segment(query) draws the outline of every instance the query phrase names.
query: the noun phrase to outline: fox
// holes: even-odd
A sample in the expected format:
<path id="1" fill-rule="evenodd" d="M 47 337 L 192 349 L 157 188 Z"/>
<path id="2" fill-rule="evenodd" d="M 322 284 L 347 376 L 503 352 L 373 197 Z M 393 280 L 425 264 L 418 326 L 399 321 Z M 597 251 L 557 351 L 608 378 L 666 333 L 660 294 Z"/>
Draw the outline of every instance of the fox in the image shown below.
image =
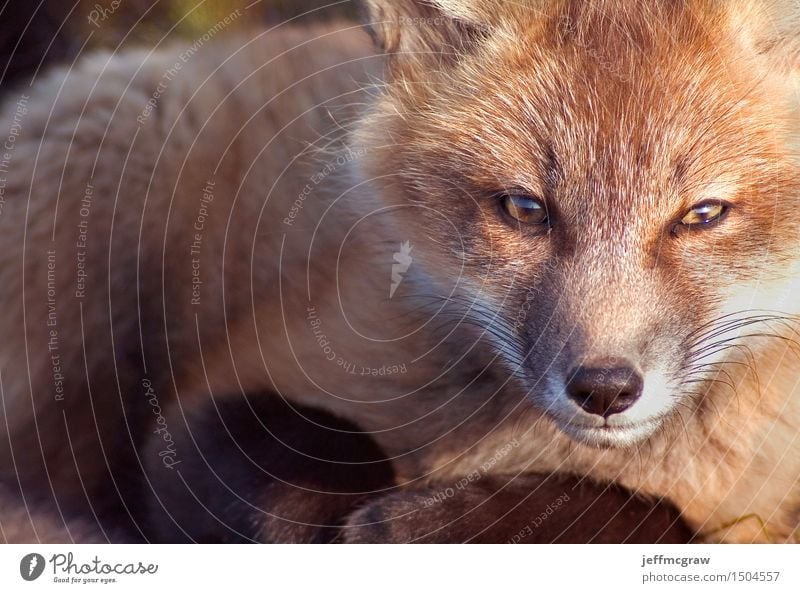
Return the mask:
<path id="1" fill-rule="evenodd" d="M 7 94 L 2 115 L 10 130 L 2 163 L 0 286 L 2 290 L 0 524 L 19 539 L 189 541 L 563 541 L 565 534 L 589 541 L 795 542 L 800 524 L 800 343 L 800 217 L 800 6 L 788 0 L 591 0 L 364 0 L 366 36 L 358 22 L 282 28 L 206 43 L 190 53 L 178 46 L 94 54 Z"/>

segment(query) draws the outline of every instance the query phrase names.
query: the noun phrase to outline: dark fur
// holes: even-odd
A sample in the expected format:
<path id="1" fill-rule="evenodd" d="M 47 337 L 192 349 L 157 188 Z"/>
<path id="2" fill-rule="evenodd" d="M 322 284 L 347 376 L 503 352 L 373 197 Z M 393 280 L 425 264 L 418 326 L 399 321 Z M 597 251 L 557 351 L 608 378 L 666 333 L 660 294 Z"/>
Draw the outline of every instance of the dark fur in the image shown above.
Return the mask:
<path id="1" fill-rule="evenodd" d="M 148 534 L 157 541 L 318 543 L 336 541 L 351 543 L 458 542 L 500 543 L 517 540 L 527 543 L 689 542 L 692 535 L 671 505 L 646 502 L 612 486 L 608 488 L 577 479 L 537 476 L 517 478 L 489 477 L 455 491 L 455 495 L 426 507 L 427 502 L 454 485 L 396 486 L 391 466 L 369 436 L 347 422 L 318 411 L 291 406 L 277 398 L 259 395 L 212 405 L 194 414 L 175 437 L 177 450 L 186 453 L 172 471 L 161 465 L 157 450 L 164 444 L 157 439 L 152 447 L 150 475 L 157 497 L 152 499 Z M 566 493 L 568 500 L 556 506 L 552 503 Z M 543 512 L 548 517 L 535 527 L 536 518 Z M 529 524 L 532 533 L 515 539 Z"/>
<path id="2" fill-rule="evenodd" d="M 321 543 L 333 540 L 346 515 L 368 497 L 393 486 L 393 474 L 389 463 L 375 444 L 350 423 L 313 410 L 291 406 L 276 396 L 259 394 L 249 398 L 232 398 L 194 414 L 175 436 L 176 450 L 182 452 L 181 463 L 170 470 L 163 465 L 157 451 L 164 444 L 156 439 L 149 473 L 157 496 L 151 503 L 150 532 L 157 541 L 180 542 L 270 542 Z"/>
<path id="3" fill-rule="evenodd" d="M 535 544 L 558 543 L 688 543 L 692 538 L 692 533 L 671 505 L 659 502 L 652 503 L 636 497 L 617 487 L 607 487 L 575 479 L 552 476 L 530 475 L 516 478 L 497 476 L 457 491 L 453 497 L 438 504 L 429 502 L 443 489 L 411 490 L 386 496 L 366 506 L 352 517 L 343 537 L 347 543 L 526 543 Z"/>

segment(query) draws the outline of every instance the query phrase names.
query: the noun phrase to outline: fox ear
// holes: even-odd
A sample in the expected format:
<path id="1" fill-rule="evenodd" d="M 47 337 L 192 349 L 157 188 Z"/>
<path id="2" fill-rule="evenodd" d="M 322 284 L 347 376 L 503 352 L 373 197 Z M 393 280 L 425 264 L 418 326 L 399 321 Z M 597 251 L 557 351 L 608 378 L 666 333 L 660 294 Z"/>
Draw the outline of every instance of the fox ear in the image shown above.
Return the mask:
<path id="1" fill-rule="evenodd" d="M 800 72 L 800 3 L 796 0 L 740 0 L 729 4 L 731 11 L 731 20 L 735 33 L 748 49 L 768 60 L 770 69 L 791 73 Z"/>
<path id="2" fill-rule="evenodd" d="M 377 46 L 389 56 L 393 65 L 405 65 L 438 63 L 454 61 L 488 33 L 490 23 L 486 0 L 363 0 L 365 16 L 364 21 Z"/>

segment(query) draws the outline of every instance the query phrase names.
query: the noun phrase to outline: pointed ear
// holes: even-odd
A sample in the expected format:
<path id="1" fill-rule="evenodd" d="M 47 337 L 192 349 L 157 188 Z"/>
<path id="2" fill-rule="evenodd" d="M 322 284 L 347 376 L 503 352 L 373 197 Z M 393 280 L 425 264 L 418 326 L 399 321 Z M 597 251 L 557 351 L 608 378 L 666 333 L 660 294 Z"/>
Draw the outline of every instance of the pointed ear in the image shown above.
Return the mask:
<path id="1" fill-rule="evenodd" d="M 729 3 L 732 24 L 736 35 L 748 49 L 767 60 L 770 69 L 788 73 L 800 71 L 800 3 L 796 0 L 740 0 Z"/>
<path id="2" fill-rule="evenodd" d="M 364 21 L 377 46 L 389 56 L 392 66 L 402 68 L 407 66 L 440 64 L 454 61 L 489 33 L 490 19 L 487 9 L 487 0 L 361 0 L 364 7 Z"/>

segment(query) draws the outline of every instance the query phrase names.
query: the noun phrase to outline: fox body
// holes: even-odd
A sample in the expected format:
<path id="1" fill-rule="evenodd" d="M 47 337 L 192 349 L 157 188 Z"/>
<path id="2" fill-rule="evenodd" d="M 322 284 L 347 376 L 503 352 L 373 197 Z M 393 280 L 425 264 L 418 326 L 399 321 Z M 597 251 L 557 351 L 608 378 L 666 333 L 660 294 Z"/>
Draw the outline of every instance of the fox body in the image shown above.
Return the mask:
<path id="1" fill-rule="evenodd" d="M 553 473 L 583 476 L 672 502 L 701 537 L 726 541 L 791 541 L 800 521 L 800 363 L 797 346 L 800 305 L 800 142 L 800 14 L 793 2 L 490 2 L 482 0 L 371 1 L 365 14 L 379 51 L 352 25 L 272 32 L 204 47 L 196 58 L 176 49 L 97 56 L 41 79 L 28 94 L 6 99 L 4 121 L 17 119 L 0 213 L 3 323 L 1 478 L 27 497 L 66 515 L 97 516 L 123 508 L 128 518 L 188 461 L 187 410 L 224 398 L 268 391 L 294 405 L 326 410 L 368 432 L 392 461 L 396 484 L 455 483 L 465 477 Z"/>

